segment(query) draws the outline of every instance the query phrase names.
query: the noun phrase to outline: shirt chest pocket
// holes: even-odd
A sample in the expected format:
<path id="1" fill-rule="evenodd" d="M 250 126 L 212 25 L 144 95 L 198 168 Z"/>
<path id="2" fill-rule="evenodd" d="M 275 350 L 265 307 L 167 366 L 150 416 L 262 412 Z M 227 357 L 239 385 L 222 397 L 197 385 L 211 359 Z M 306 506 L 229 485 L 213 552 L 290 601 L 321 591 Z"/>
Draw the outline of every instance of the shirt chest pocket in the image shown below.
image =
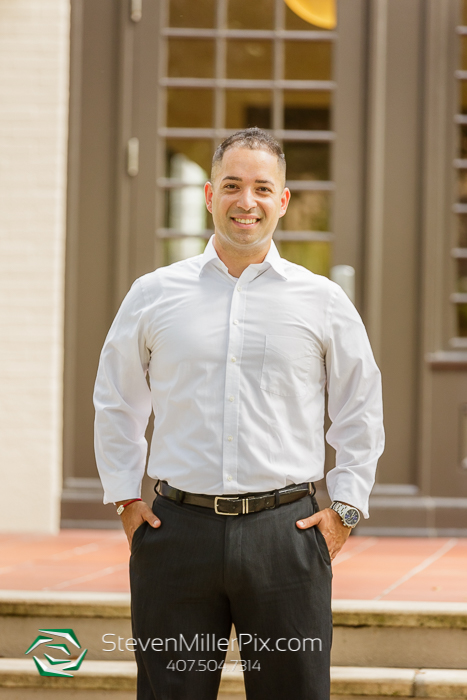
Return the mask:
<path id="1" fill-rule="evenodd" d="M 308 378 L 312 357 L 316 357 L 320 354 L 311 341 L 300 338 L 285 336 L 267 335 L 264 354 L 260 387 L 265 391 L 282 396 L 302 396 L 306 391 Z"/>

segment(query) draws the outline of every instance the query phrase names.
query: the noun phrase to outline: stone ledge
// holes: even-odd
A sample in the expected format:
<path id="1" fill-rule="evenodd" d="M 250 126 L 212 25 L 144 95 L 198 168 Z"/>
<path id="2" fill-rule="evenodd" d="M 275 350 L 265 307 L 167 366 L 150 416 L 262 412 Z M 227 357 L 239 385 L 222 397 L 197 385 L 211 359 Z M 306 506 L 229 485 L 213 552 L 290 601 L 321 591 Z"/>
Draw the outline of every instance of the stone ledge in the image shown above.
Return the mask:
<path id="1" fill-rule="evenodd" d="M 467 698 L 467 670 L 423 669 L 375 668 L 344 667 L 331 667 L 331 693 L 340 699 L 361 697 L 367 699 L 388 696 L 426 698 L 448 698 L 452 700 L 459 700 Z"/>
<path id="2" fill-rule="evenodd" d="M 71 678 L 47 677 L 39 675 L 32 658 L 22 659 L 10 659 L 0 658 L 0 688 L 46 688 L 52 690 L 136 690 L 136 663 L 132 661 L 85 661 L 79 671 Z"/>
<path id="3" fill-rule="evenodd" d="M 136 690 L 136 663 L 132 661 L 85 661 L 81 669 L 71 678 L 45 677 L 39 675 L 32 659 L 0 659 L 0 688 L 35 688 L 66 691 L 85 690 L 130 691 Z M 226 664 L 226 669 L 222 674 L 220 693 L 227 693 L 233 695 L 244 694 L 243 673 L 232 664 Z"/>
<path id="4" fill-rule="evenodd" d="M 0 616 L 43 617 L 75 617 L 98 618 L 130 618 L 130 594 L 124 593 L 105 593 L 38 591 L 18 591 L 0 590 Z"/>
<path id="5" fill-rule="evenodd" d="M 353 627 L 402 627 L 467 629 L 467 603 L 399 601 L 332 600 L 334 626 Z M 16 591 L 0 590 L 0 616 L 43 617 L 76 617 L 99 618 L 130 619 L 130 595 L 125 593 L 107 593 L 36 591 Z"/>
<path id="6" fill-rule="evenodd" d="M 385 601 L 345 600 L 333 600 L 332 606 L 334 626 L 361 627 L 406 627 L 429 628 L 446 628 L 467 629 L 467 603 L 449 602 Z"/>
<path id="7" fill-rule="evenodd" d="M 457 670 L 341 667 L 331 667 L 331 694 L 340 700 L 362 698 L 368 699 L 386 697 L 448 698 L 452 700 L 460 700 L 467 697 L 467 670 Z M 133 691 L 136 687 L 136 664 L 132 661 L 86 661 L 78 673 L 72 678 L 43 677 L 39 675 L 31 659 L 0 659 L 0 688 L 38 688 L 54 690 L 82 690 Z M 229 663 L 223 672 L 220 689 L 220 694 L 237 695 L 244 695 L 243 673 Z"/>
<path id="8" fill-rule="evenodd" d="M 417 671 L 413 669 L 391 668 L 332 667 L 331 672 L 331 692 L 336 695 L 365 696 L 382 696 L 413 697 L 415 679 Z"/>
<path id="9" fill-rule="evenodd" d="M 458 700 L 460 698 L 467 698 L 467 670 L 452 670 L 452 671 L 440 669 L 423 669 L 418 672 L 416 679 L 416 688 L 415 697 L 434 698 L 449 698 Z"/>

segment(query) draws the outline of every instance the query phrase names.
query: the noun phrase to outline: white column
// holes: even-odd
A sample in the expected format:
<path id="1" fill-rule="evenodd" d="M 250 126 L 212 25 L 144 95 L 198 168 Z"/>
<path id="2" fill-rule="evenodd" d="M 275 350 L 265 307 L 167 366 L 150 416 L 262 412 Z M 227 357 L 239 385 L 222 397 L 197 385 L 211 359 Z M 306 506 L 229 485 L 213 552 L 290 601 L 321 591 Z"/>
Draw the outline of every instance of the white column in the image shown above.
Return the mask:
<path id="1" fill-rule="evenodd" d="M 69 53 L 69 0 L 1 0 L 0 5 L 0 477 L 2 500 L 0 511 L 0 531 L 57 532 L 59 525 L 62 464 L 62 400 L 65 226 Z"/>

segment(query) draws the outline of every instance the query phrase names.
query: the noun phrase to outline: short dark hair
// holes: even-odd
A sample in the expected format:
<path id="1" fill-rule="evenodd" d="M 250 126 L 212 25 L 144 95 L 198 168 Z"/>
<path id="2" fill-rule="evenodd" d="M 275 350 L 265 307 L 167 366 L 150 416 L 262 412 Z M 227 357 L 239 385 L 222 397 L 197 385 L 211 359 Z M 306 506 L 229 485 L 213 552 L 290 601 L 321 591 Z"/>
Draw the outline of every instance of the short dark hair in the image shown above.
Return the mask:
<path id="1" fill-rule="evenodd" d="M 283 171 L 285 181 L 286 162 L 284 153 L 281 146 L 275 138 L 259 127 L 251 127 L 235 133 L 224 140 L 217 148 L 213 156 L 211 174 L 216 166 L 222 161 L 225 152 L 229 149 L 234 147 L 243 148 L 248 148 L 252 150 L 264 150 L 277 157 L 280 169 Z"/>

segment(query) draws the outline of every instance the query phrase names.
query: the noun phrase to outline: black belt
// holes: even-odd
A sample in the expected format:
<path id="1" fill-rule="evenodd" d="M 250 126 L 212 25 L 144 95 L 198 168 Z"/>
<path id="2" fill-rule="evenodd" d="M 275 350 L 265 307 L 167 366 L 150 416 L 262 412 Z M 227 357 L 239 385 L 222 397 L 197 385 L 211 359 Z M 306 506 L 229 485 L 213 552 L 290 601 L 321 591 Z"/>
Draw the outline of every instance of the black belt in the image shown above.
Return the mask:
<path id="1" fill-rule="evenodd" d="M 167 482 L 158 481 L 154 489 L 157 494 L 177 502 L 214 509 L 217 514 L 224 515 L 235 515 L 252 513 L 261 511 L 265 509 L 273 509 L 279 506 L 299 500 L 309 494 L 313 496 L 316 491 L 313 483 L 304 483 L 269 492 L 251 495 L 225 496 L 211 496 L 203 494 L 193 494 L 171 487 Z"/>

